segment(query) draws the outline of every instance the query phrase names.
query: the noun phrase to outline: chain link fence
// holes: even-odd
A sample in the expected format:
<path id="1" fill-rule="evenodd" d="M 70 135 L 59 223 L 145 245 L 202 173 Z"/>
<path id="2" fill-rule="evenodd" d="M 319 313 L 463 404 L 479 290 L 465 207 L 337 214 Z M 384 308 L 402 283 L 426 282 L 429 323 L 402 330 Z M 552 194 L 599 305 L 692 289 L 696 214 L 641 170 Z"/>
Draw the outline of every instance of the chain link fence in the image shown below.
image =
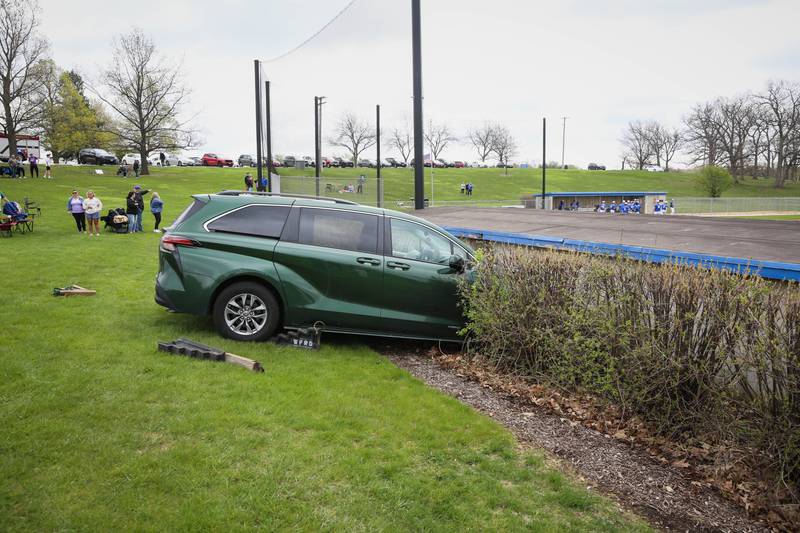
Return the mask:
<path id="1" fill-rule="evenodd" d="M 762 197 L 725 197 L 721 198 L 687 197 L 677 197 L 675 201 L 676 213 L 681 214 L 741 213 L 764 212 L 800 212 L 800 197 Z"/>
<path id="2" fill-rule="evenodd" d="M 377 179 L 373 176 L 355 174 L 350 176 L 320 177 L 319 188 L 319 195 L 353 201 L 361 204 L 374 206 L 378 204 L 378 194 Z M 427 207 L 438 206 L 461 206 L 465 205 L 486 206 L 521 206 L 520 198 L 503 200 L 493 199 L 477 199 L 464 195 L 464 199 L 450 200 L 438 200 L 435 195 L 436 190 L 432 196 L 428 187 L 425 202 Z M 414 208 L 414 199 L 413 182 L 409 180 L 408 184 L 398 189 L 396 181 L 388 192 L 384 189 L 381 200 L 381 205 L 386 208 L 397 209 Z M 317 196 L 317 179 L 313 176 L 280 176 L 280 189 L 282 193 Z"/>
<path id="3" fill-rule="evenodd" d="M 716 214 L 739 213 L 800 213 L 800 197 L 727 197 L 719 198 L 697 197 L 675 197 L 676 214 Z M 355 173 L 349 176 L 324 176 L 319 179 L 319 195 L 350 200 L 361 204 L 374 206 L 379 204 L 377 181 L 375 177 Z M 432 195 L 428 181 L 426 187 L 426 206 L 521 206 L 521 198 L 495 199 L 475 198 L 464 195 L 456 199 L 438 200 L 435 187 Z M 380 205 L 387 208 L 400 209 L 413 208 L 414 204 L 413 182 L 410 180 L 399 188 L 396 181 L 391 184 L 391 189 L 383 191 Z M 281 191 L 285 193 L 315 196 L 317 192 L 317 179 L 312 176 L 281 176 Z"/>

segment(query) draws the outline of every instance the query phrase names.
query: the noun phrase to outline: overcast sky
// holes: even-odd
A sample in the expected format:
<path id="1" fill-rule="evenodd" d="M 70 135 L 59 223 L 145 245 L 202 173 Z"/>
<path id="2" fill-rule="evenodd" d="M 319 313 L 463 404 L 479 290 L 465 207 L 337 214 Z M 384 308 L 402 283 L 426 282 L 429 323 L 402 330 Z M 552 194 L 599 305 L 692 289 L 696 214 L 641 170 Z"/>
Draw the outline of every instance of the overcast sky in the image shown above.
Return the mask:
<path id="1" fill-rule="evenodd" d="M 458 137 L 487 120 L 506 124 L 518 141 L 518 161 L 541 162 L 542 116 L 548 119 L 548 159 L 561 160 L 562 116 L 567 116 L 566 162 L 583 166 L 592 161 L 619 168 L 621 131 L 629 120 L 652 118 L 677 127 L 692 104 L 719 96 L 761 90 L 770 78 L 800 80 L 800 2 L 796 0 L 580 0 L 551 2 L 514 0 L 422 0 L 424 118 L 448 124 Z M 295 47 L 323 26 L 347 4 L 348 0 L 230 0 L 226 1 L 144 0 L 124 5 L 98 0 L 41 0 L 44 31 L 51 42 L 53 57 L 62 68 L 75 68 L 90 80 L 111 58 L 111 39 L 137 25 L 152 36 L 164 56 L 183 63 L 186 84 L 192 89 L 190 107 L 205 141 L 196 151 L 216 151 L 233 156 L 255 152 L 253 58 L 269 60 Z M 340 116 L 347 111 L 374 122 L 374 104 L 381 104 L 383 132 L 412 118 L 410 1 L 406 0 L 357 0 L 337 21 L 304 47 L 282 59 L 264 64 L 264 72 L 272 84 L 274 153 L 313 156 L 313 95 L 328 96 L 323 117 L 326 139 Z M 457 142 L 442 155 L 448 159 L 476 160 L 473 149 Z M 345 155 L 326 143 L 322 155 Z"/>

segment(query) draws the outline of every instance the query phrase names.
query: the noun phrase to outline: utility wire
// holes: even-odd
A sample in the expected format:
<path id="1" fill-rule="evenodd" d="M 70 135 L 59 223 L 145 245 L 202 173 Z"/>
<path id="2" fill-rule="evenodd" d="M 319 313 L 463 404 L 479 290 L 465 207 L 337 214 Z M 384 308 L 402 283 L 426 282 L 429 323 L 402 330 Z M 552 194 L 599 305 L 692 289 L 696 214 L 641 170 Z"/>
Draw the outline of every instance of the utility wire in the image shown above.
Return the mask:
<path id="1" fill-rule="evenodd" d="M 262 64 L 275 62 L 293 53 L 303 47 L 314 39 L 331 25 L 353 5 L 357 0 L 350 0 L 346 6 L 341 10 L 329 21 L 317 31 L 298 45 L 284 53 L 270 59 L 261 62 Z"/>

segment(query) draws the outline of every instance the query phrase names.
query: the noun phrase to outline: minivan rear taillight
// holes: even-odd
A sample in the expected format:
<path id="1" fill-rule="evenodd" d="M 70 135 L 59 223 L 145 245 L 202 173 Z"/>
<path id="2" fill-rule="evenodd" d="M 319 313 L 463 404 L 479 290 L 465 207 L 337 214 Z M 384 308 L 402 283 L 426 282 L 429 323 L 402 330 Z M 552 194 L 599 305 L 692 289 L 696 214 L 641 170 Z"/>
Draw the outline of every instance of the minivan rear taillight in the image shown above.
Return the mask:
<path id="1" fill-rule="evenodd" d="M 164 235 L 160 242 L 160 250 L 167 252 L 171 252 L 175 251 L 177 246 L 195 247 L 200 245 L 200 243 L 192 239 L 175 235 Z"/>

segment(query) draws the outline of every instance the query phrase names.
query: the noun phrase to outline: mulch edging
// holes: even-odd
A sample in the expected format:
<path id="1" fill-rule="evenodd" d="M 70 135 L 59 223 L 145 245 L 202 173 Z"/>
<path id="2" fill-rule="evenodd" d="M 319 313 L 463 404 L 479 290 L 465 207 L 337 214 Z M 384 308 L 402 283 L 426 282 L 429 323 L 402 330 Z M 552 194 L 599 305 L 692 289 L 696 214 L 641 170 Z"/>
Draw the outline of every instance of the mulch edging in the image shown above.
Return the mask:
<path id="1" fill-rule="evenodd" d="M 677 469 L 660 463 L 644 453 L 613 438 L 537 406 L 520 402 L 494 391 L 438 365 L 431 357 L 414 353 L 389 353 L 384 349 L 384 355 L 399 367 L 404 369 L 420 380 L 489 416 L 505 426 L 521 441 L 546 450 L 571 467 L 587 484 L 588 488 L 610 495 L 625 507 L 645 518 L 655 527 L 666 530 L 721 531 L 741 532 L 770 531 L 766 524 L 748 517 L 742 509 L 707 487 L 698 486 Z"/>

